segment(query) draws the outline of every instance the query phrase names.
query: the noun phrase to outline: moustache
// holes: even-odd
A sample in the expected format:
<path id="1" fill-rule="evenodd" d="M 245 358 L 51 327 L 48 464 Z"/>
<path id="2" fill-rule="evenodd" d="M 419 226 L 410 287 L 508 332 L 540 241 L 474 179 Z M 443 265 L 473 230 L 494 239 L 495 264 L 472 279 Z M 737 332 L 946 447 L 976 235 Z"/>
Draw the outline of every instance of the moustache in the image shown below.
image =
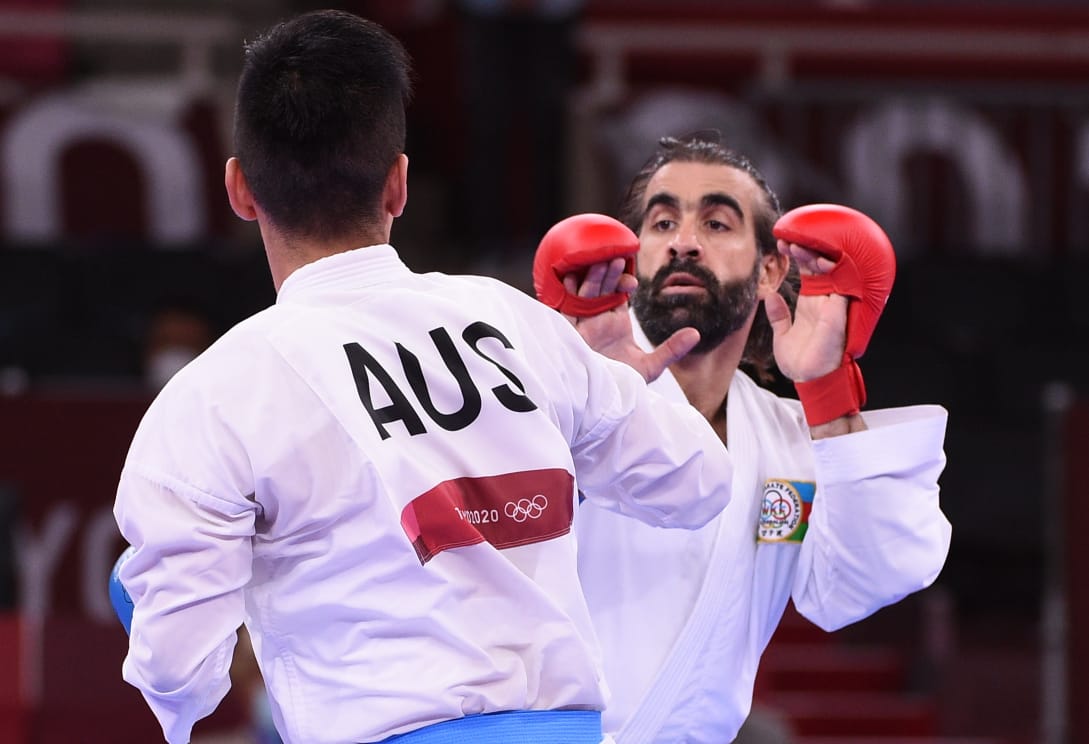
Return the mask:
<path id="1" fill-rule="evenodd" d="M 704 266 L 689 259 L 674 259 L 657 271 L 650 282 L 651 294 L 658 295 L 670 277 L 677 274 L 687 274 L 697 279 L 710 292 L 714 293 L 720 286 L 716 276 Z"/>

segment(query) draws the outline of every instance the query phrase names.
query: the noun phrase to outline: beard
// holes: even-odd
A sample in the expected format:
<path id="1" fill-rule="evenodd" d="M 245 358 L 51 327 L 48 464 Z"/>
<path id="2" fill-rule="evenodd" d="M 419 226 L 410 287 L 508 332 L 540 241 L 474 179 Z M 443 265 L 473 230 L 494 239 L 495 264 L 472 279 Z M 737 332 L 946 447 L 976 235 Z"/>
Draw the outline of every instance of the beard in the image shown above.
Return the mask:
<path id="1" fill-rule="evenodd" d="M 740 280 L 720 282 L 715 275 L 701 264 L 685 259 L 675 259 L 661 268 L 652 279 L 639 275 L 639 285 L 632 297 L 632 308 L 644 332 L 651 343 L 658 346 L 681 328 L 694 327 L 700 332 L 700 340 L 691 353 L 706 353 L 719 345 L 725 338 L 743 328 L 756 306 L 760 264 L 758 259 L 751 275 Z M 661 295 L 662 285 L 669 276 L 678 272 L 687 273 L 701 281 L 706 291 L 706 295 L 688 294 Z"/>

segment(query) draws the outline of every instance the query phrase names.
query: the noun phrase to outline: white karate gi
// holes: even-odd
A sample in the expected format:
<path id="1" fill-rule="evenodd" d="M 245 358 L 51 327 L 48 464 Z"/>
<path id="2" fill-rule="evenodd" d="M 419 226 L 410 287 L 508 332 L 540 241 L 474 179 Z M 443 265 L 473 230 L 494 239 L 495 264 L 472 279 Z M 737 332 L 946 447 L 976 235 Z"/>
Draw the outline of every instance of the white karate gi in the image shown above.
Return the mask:
<path id="1" fill-rule="evenodd" d="M 275 305 L 236 326 L 174 377 L 151 405 L 134 438 L 119 484 L 114 513 L 123 535 L 136 549 L 119 574 L 135 605 L 123 677 L 142 691 L 171 744 L 188 741 L 193 723 L 213 710 L 230 687 L 227 675 L 238 626 L 247 622 L 279 731 L 289 744 L 369 742 L 468 714 L 520 709 L 603 708 L 605 695 L 597 646 L 577 579 L 575 542 L 570 527 L 577 488 L 598 502 L 662 525 L 703 525 L 727 503 L 733 469 L 709 426 L 695 411 L 651 393 L 635 371 L 591 352 L 563 317 L 517 290 L 486 278 L 412 273 L 389 246 L 374 246 L 320 259 L 293 272 L 282 285 Z"/>
<path id="2" fill-rule="evenodd" d="M 776 397 L 738 370 L 733 379 L 727 401 L 727 442 L 734 463 L 733 500 L 720 516 L 694 533 L 662 530 L 616 516 L 587 501 L 576 514 L 580 575 L 605 657 L 606 679 L 613 693 L 604 716 L 604 727 L 621 744 L 725 744 L 733 740 L 749 712 L 758 662 L 791 597 L 802 615 L 827 630 L 835 630 L 932 583 L 945 563 L 951 527 L 938 506 L 938 478 L 945 464 L 943 446 L 947 412 L 937 405 L 863 412 L 869 430 L 812 442 L 798 401 Z M 803 501 L 815 491 L 807 530 L 802 541 L 783 540 L 797 524 Z M 651 386 L 682 401 L 685 394 L 668 371 Z M 651 347 L 634 320 L 637 339 L 646 349 Z"/>

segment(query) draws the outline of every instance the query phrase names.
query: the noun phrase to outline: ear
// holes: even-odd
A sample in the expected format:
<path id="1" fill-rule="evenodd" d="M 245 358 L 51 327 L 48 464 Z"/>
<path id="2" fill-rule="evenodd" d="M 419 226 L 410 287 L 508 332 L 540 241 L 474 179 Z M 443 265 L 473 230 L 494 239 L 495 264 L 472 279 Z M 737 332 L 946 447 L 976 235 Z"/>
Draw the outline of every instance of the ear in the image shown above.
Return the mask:
<path id="1" fill-rule="evenodd" d="M 757 289 L 758 297 L 762 299 L 770 294 L 777 293 L 789 270 L 790 264 L 789 256 L 777 252 L 770 254 L 762 255 L 760 259 L 760 271 Z"/>
<path id="2" fill-rule="evenodd" d="M 257 211 L 255 202 L 240 164 L 236 157 L 231 157 L 226 161 L 224 181 L 230 205 L 237 216 L 246 221 L 254 221 L 257 217 Z"/>
<path id="3" fill-rule="evenodd" d="M 383 195 L 383 209 L 394 218 L 402 216 L 407 201 L 407 181 L 408 159 L 406 154 L 400 153 L 388 172 Z"/>

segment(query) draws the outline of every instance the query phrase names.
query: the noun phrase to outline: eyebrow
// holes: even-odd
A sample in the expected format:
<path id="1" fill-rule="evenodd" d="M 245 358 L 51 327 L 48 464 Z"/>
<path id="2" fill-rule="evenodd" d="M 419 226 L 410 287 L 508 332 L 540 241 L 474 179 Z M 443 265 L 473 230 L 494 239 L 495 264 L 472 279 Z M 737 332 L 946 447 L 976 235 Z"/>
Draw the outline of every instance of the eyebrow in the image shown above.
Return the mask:
<path id="1" fill-rule="evenodd" d="M 724 206 L 734 211 L 743 224 L 744 222 L 744 213 L 738 201 L 734 198 L 722 192 L 713 192 L 703 196 L 701 200 L 701 206 L 705 208 L 711 206 Z"/>
<path id="2" fill-rule="evenodd" d="M 658 192 L 650 197 L 642 215 L 644 219 L 655 206 L 662 205 L 677 210 L 681 207 L 678 198 L 671 194 L 664 192 Z"/>
<path id="3" fill-rule="evenodd" d="M 739 202 L 734 198 L 723 192 L 710 192 L 701 198 L 701 209 L 713 206 L 724 206 L 732 210 L 743 223 L 745 218 L 744 213 Z M 660 205 L 677 210 L 681 209 L 679 200 L 675 195 L 665 192 L 659 192 L 650 197 L 643 213 L 644 219 L 654 207 Z"/>

